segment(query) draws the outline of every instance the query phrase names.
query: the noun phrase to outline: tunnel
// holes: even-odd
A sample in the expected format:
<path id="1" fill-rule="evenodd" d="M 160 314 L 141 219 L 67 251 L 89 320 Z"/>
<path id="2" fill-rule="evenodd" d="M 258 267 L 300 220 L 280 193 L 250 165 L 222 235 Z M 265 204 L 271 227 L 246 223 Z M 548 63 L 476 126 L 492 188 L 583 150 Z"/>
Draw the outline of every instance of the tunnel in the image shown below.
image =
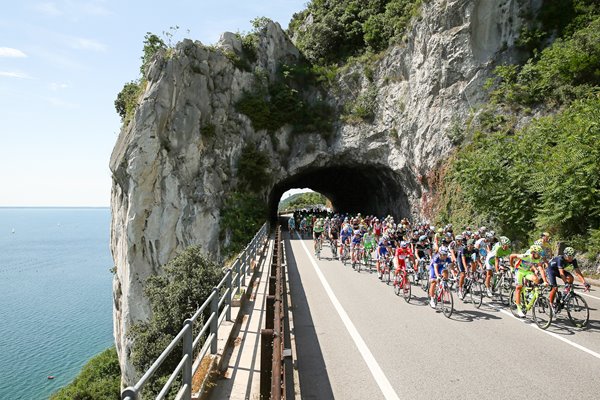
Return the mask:
<path id="1" fill-rule="evenodd" d="M 281 196 L 289 189 L 307 187 L 326 196 L 331 202 L 335 212 L 361 213 L 365 215 L 372 215 L 379 216 L 392 215 L 395 219 L 410 216 L 410 206 L 399 175 L 388 167 L 380 165 L 366 164 L 348 166 L 329 166 L 308 168 L 284 179 L 275 184 L 270 193 L 268 201 L 270 222 L 276 222 L 278 206 Z"/>

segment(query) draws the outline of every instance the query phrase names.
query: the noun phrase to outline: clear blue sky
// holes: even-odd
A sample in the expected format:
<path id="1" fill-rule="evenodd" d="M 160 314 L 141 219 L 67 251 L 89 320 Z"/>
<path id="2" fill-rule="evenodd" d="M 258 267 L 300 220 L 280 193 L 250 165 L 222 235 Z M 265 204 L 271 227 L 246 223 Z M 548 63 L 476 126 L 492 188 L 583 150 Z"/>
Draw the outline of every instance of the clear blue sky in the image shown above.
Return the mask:
<path id="1" fill-rule="evenodd" d="M 138 78 L 144 35 L 149 31 L 160 35 L 177 24 L 176 40 L 186 37 L 208 44 L 215 43 L 223 31 L 250 31 L 250 20 L 258 16 L 267 16 L 286 28 L 293 14 L 305 8 L 306 0 L 265 0 L 261 1 L 203 0 L 146 1 L 110 0 L 67 0 L 39 1 L 3 1 L 0 23 L 0 206 L 109 206 L 111 180 L 108 166 L 109 158 L 120 128 L 120 121 L 112 104 L 124 83 Z"/>

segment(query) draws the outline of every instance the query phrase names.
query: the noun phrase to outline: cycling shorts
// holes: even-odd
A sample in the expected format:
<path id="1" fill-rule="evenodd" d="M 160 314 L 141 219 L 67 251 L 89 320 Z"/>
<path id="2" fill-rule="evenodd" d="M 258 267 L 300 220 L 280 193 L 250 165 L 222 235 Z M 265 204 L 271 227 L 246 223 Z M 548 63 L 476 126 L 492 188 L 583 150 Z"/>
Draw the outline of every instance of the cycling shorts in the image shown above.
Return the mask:
<path id="1" fill-rule="evenodd" d="M 486 258 L 485 263 L 486 270 L 495 270 L 495 257 L 489 257 L 491 258 Z"/>
<path id="2" fill-rule="evenodd" d="M 536 274 L 529 270 L 526 270 L 516 269 L 515 278 L 515 284 L 518 285 L 522 286 L 523 284 L 523 280 L 526 279 L 530 281 L 535 281 L 536 279 Z"/>
<path id="3" fill-rule="evenodd" d="M 557 266 L 553 267 L 551 266 L 546 269 L 547 278 L 549 283 L 551 287 L 556 287 L 558 286 L 556 278 L 561 276 L 560 275 L 559 269 Z M 568 271 L 564 271 L 565 277 L 567 279 L 570 275 L 572 278 L 572 276 Z"/>
<path id="4" fill-rule="evenodd" d="M 438 275 L 440 275 L 441 277 L 442 272 L 447 269 L 445 265 L 441 265 L 435 264 L 430 266 L 430 280 L 435 280 L 436 278 L 435 270 L 433 269 L 437 268 Z"/>
<path id="5" fill-rule="evenodd" d="M 320 238 L 323 232 L 318 232 L 314 231 L 314 235 L 315 239 L 316 239 Z"/>
<path id="6" fill-rule="evenodd" d="M 331 239 L 333 240 L 337 240 L 339 236 L 338 232 L 336 231 L 331 231 L 330 234 Z"/>

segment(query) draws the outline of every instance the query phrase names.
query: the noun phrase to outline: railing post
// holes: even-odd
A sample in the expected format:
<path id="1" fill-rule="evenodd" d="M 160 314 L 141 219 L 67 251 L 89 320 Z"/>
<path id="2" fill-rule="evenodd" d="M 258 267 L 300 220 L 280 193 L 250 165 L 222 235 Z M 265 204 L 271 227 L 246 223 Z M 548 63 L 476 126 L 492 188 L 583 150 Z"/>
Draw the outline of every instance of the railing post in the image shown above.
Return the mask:
<path id="1" fill-rule="evenodd" d="M 211 321 L 210 331 L 213 337 L 211 344 L 211 354 L 216 354 L 218 350 L 218 341 L 217 343 L 218 335 L 218 326 L 219 312 L 218 308 L 219 298 L 218 288 L 215 287 L 212 294 L 213 296 L 211 304 L 211 315 L 213 315 L 213 319 Z"/>
<path id="2" fill-rule="evenodd" d="M 132 387 L 128 387 L 122 391 L 121 394 L 121 399 L 124 400 L 126 399 L 131 400 L 138 400 L 138 394 L 136 390 Z"/>
<path id="3" fill-rule="evenodd" d="M 231 307 L 233 295 L 233 284 L 232 280 L 233 272 L 231 268 L 229 268 L 227 274 L 228 277 L 226 281 L 227 289 L 228 287 L 229 292 L 225 301 L 225 305 L 227 310 L 226 313 L 226 319 L 227 321 L 231 321 Z"/>
<path id="4" fill-rule="evenodd" d="M 241 293 L 241 262 L 241 258 L 238 258 L 235 263 L 235 270 L 237 277 L 237 286 L 236 293 Z"/>
<path id="5" fill-rule="evenodd" d="M 246 287 L 246 274 L 248 267 L 248 254 L 247 250 L 245 250 L 243 256 L 244 262 L 243 260 L 242 269 L 242 278 L 243 276 L 242 286 Z"/>
<path id="6" fill-rule="evenodd" d="M 184 323 L 184 327 L 185 331 L 182 341 L 183 347 L 183 357 L 187 356 L 187 359 L 184 365 L 182 372 L 182 383 L 186 388 L 182 398 L 186 400 L 191 400 L 192 386 L 192 374 L 193 352 L 193 321 L 190 319 L 186 319 Z"/>

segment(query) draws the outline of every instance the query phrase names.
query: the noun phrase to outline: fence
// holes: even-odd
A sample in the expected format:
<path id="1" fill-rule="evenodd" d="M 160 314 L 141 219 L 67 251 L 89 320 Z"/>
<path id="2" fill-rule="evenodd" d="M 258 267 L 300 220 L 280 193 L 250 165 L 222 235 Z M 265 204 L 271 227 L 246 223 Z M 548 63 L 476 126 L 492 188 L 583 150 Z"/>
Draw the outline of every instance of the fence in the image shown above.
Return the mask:
<path id="1" fill-rule="evenodd" d="M 121 393 L 121 400 L 138 400 L 143 387 L 154 375 L 158 369 L 179 343 L 183 342 L 183 354 L 177 366 L 157 396 L 155 400 L 163 400 L 170 390 L 177 377 L 181 374 L 183 378 L 175 399 L 191 400 L 192 390 L 192 379 L 208 350 L 212 355 L 217 353 L 218 328 L 224 320 L 231 321 L 231 303 L 234 296 L 241 293 L 242 289 L 245 285 L 248 269 L 258 252 L 264 249 L 268 232 L 267 224 L 265 223 L 227 271 L 218 285 L 214 287 L 211 294 L 193 316 L 185 321 L 182 329 L 135 385 L 124 389 Z M 193 338 L 193 328 L 199 317 L 210 307 L 211 315 L 201 324 L 199 333 Z M 194 363 L 192 355 L 206 333 L 206 339 Z M 223 293 L 219 295 L 223 288 Z"/>
<path id="2" fill-rule="evenodd" d="M 267 298 L 265 314 L 265 329 L 261 329 L 261 364 L 260 387 L 260 398 L 275 400 L 294 398 L 294 388 L 291 349 L 290 329 L 288 316 L 287 291 L 285 274 L 285 269 L 287 265 L 281 234 L 281 226 L 276 227 L 269 281 L 269 294 Z"/>

